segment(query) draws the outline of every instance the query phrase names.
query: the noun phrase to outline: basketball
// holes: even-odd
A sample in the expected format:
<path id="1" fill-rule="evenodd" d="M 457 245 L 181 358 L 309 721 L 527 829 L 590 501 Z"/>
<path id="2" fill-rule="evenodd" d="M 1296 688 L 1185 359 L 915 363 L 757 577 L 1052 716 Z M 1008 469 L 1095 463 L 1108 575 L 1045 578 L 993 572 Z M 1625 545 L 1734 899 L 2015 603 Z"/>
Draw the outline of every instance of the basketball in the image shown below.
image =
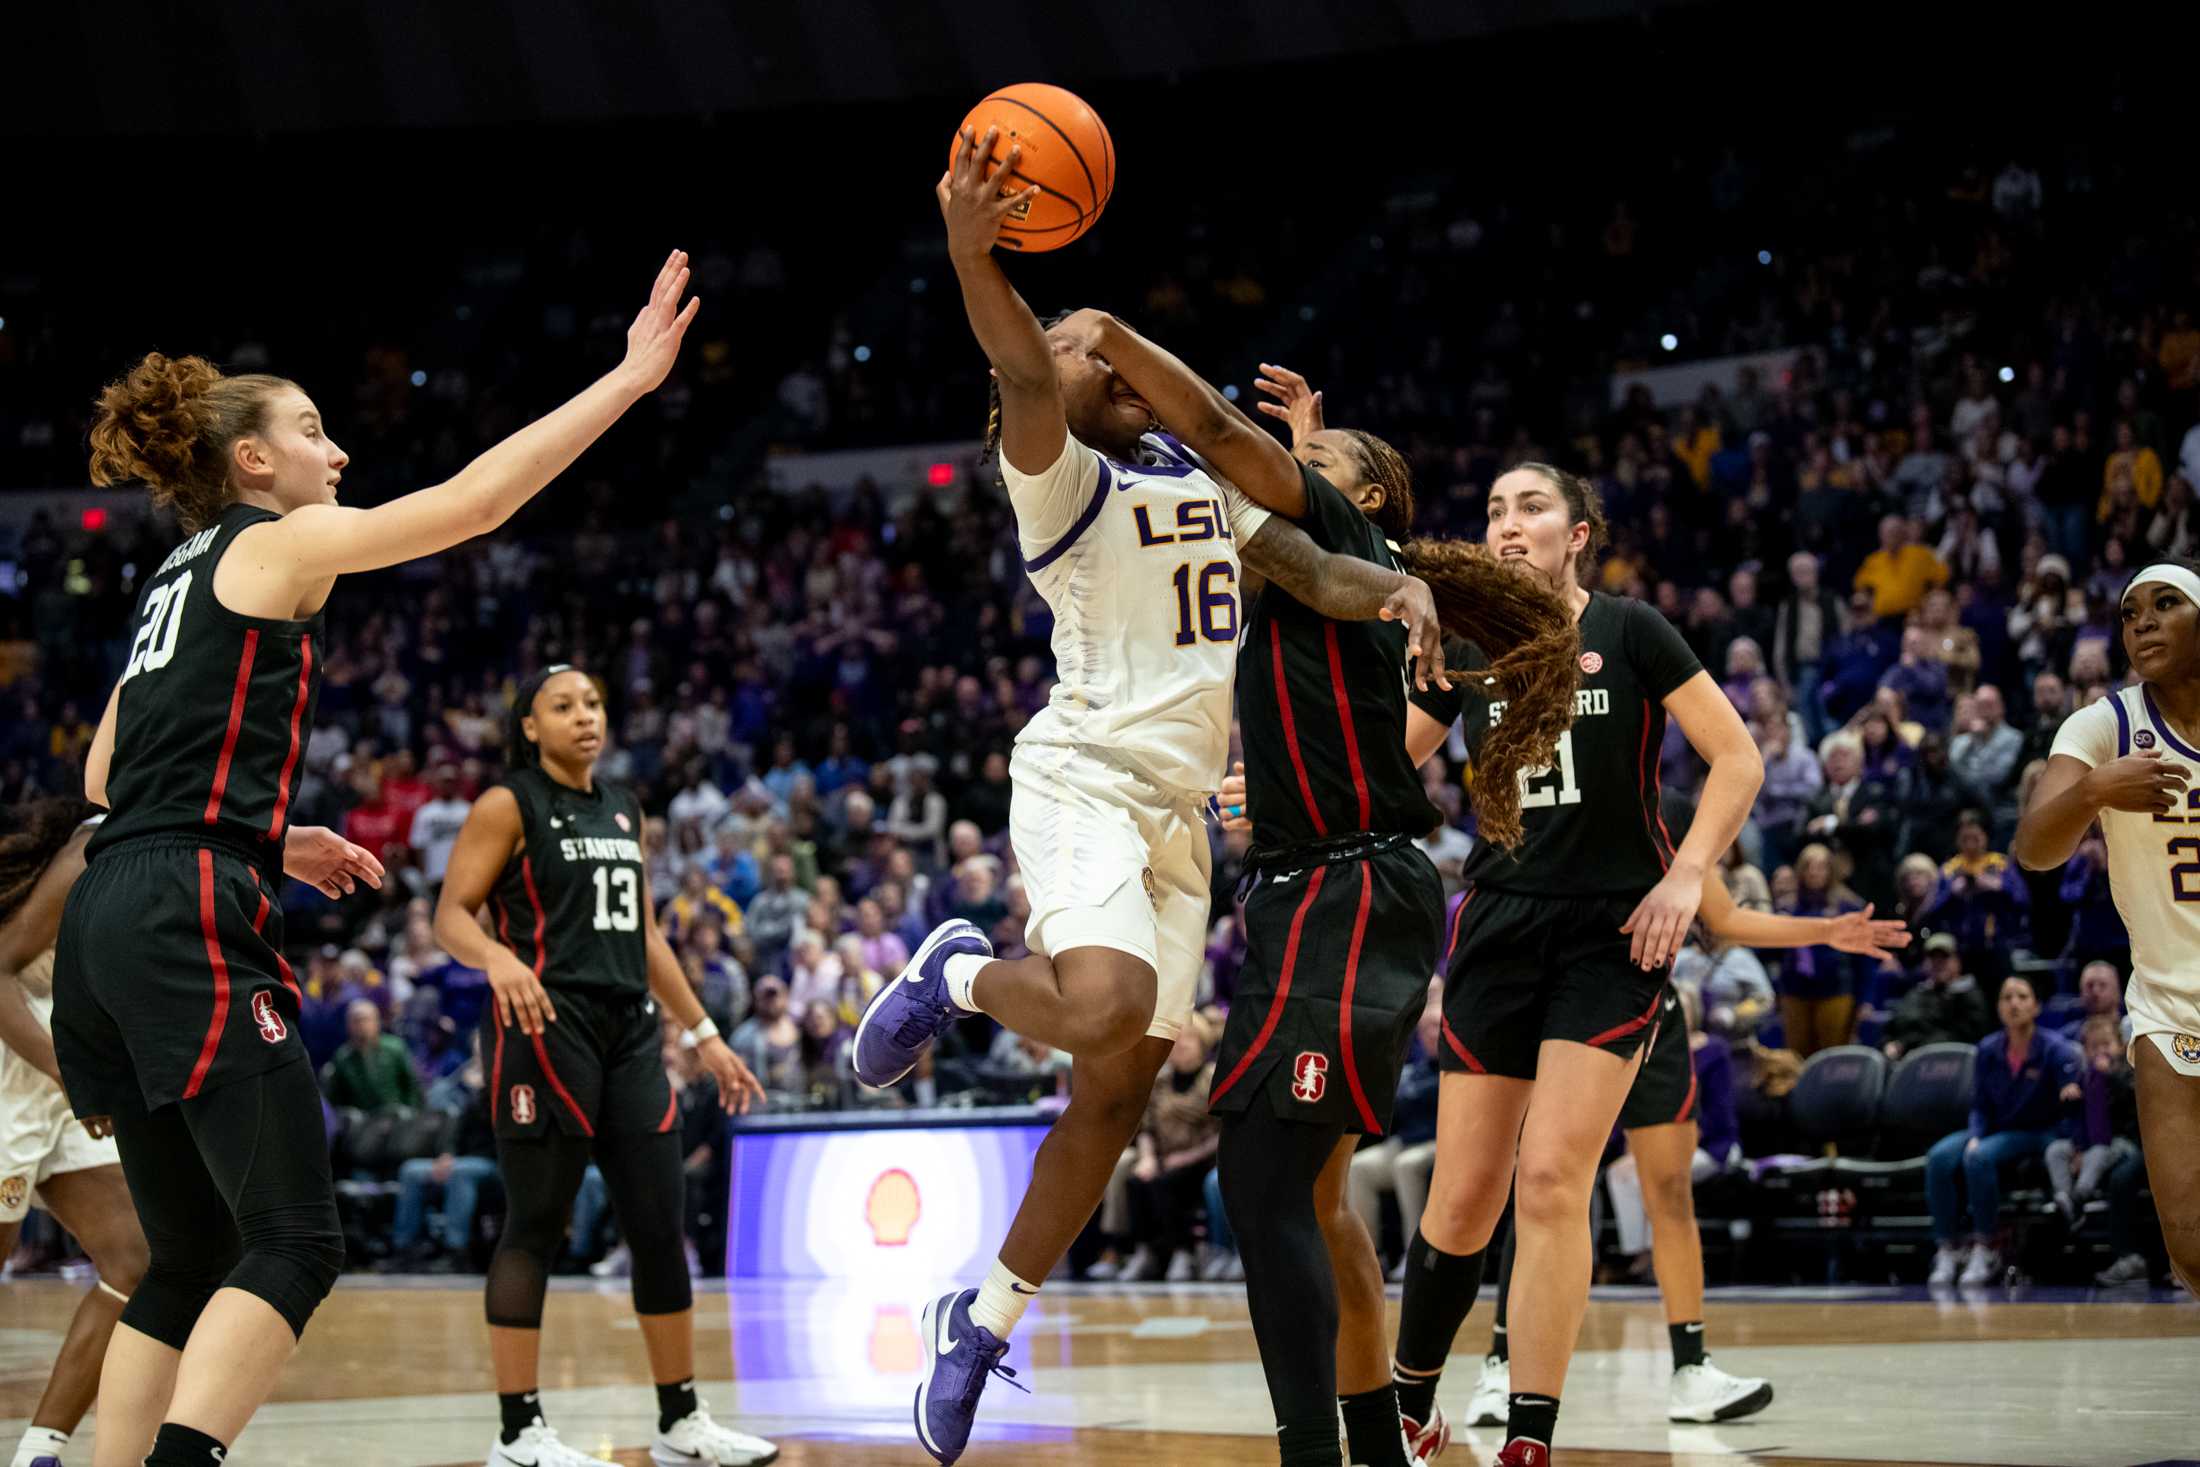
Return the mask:
<path id="1" fill-rule="evenodd" d="M 1012 145 L 1023 149 L 1009 185 L 1019 188 L 1037 185 L 1042 191 L 1006 223 L 998 244 L 1027 254 L 1055 250 L 1078 239 L 1098 220 L 1113 192 L 1116 153 L 1104 121 L 1085 101 L 1065 89 L 1042 83 L 1021 83 L 996 90 L 971 109 L 961 124 L 981 141 L 989 127 L 999 128 L 993 154 L 994 163 L 1004 162 Z M 958 143 L 951 138 L 950 163 Z"/>

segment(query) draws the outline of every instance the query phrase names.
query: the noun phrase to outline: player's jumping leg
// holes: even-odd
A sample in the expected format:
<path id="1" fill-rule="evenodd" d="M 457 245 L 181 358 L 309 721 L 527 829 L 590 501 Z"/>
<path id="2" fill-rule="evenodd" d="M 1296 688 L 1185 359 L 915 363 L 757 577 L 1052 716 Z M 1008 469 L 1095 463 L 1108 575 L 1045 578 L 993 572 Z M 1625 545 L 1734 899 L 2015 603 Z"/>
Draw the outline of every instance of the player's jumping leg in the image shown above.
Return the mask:
<path id="1" fill-rule="evenodd" d="M 102 1363 L 124 1305 L 143 1277 L 149 1254 L 120 1166 L 108 1165 L 53 1175 L 39 1186 L 39 1202 L 83 1245 L 97 1270 L 98 1282 L 79 1303 L 52 1369 L 47 1385 L 9 1467 L 58 1467 L 60 1452 L 98 1395 Z M 18 1224 L 0 1224 L 0 1258 L 12 1250 Z"/>
<path id="2" fill-rule="evenodd" d="M 980 1394 L 992 1373 L 1010 1374 L 1001 1364 L 1013 1326 L 1096 1210 L 1118 1157 L 1138 1131 L 1157 1075 L 1173 1047 L 1172 1039 L 1148 1036 L 1127 1052 L 1102 1058 L 1078 1057 L 1073 1066 L 1070 1102 L 1052 1126 L 1035 1159 L 1032 1178 L 991 1275 L 982 1287 L 945 1295 L 926 1306 L 921 1327 L 928 1360 L 913 1412 L 922 1445 L 940 1462 L 954 1463 L 965 1447 Z"/>
<path id="3" fill-rule="evenodd" d="M 1625 1140 L 1636 1161 L 1650 1228 L 1654 1267 L 1668 1322 L 1674 1365 L 1669 1394 L 1669 1419 L 1703 1423 L 1737 1419 L 1764 1409 L 1773 1400 L 1773 1387 L 1767 1379 L 1735 1377 L 1710 1362 L 1705 1350 L 1701 1238 L 1693 1205 L 1694 1166 L 1698 1151 L 1698 1128 L 1694 1121 L 1628 1129 Z"/>
<path id="4" fill-rule="evenodd" d="M 1388 1361 L 1386 1301 L 1380 1256 L 1360 1216 L 1347 1202 L 1350 1166 L 1362 1138 L 1350 1132 L 1332 1142 L 1330 1156 L 1315 1184 L 1314 1202 L 1336 1291 L 1338 1323 L 1334 1353 L 1334 1383 L 1344 1421 L 1350 1460 L 1357 1467 L 1385 1467 L 1412 1463 L 1415 1454 L 1406 1441 Z M 1418 1454 L 1432 1457 L 1449 1439 L 1439 1411 L 1432 1421 L 1431 1445 Z"/>

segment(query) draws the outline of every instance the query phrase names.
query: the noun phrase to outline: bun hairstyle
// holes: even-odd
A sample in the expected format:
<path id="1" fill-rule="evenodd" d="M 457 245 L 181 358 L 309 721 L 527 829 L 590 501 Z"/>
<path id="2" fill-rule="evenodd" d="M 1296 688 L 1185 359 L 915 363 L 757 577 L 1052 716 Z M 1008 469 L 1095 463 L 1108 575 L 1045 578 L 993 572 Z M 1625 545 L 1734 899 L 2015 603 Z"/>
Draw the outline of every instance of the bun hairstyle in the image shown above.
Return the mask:
<path id="1" fill-rule="evenodd" d="M 281 391 L 296 388 L 290 380 L 266 374 L 225 375 L 208 360 L 195 356 L 172 359 L 154 351 L 99 393 L 90 434 L 90 478 L 99 486 L 131 481 L 146 483 L 155 506 L 172 509 L 188 533 L 210 525 L 235 497 L 229 481 L 230 450 L 237 440 L 263 430 L 268 403 Z"/>

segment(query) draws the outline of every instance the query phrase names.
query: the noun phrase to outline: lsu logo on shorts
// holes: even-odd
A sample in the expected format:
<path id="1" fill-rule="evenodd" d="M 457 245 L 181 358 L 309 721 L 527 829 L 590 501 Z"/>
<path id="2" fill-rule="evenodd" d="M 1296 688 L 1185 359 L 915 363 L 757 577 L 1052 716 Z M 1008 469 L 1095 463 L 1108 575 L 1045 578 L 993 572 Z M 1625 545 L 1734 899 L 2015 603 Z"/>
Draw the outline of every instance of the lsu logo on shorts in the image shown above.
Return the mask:
<path id="1" fill-rule="evenodd" d="M 509 1108 L 513 1121 L 521 1125 L 531 1124 L 536 1117 L 536 1105 L 534 1093 L 530 1085 L 518 1084 L 511 1087 L 509 1098 Z"/>
<path id="2" fill-rule="evenodd" d="M 1303 1051 L 1296 1057 L 1293 1068 L 1294 1082 L 1290 1090 L 1294 1098 L 1305 1103 L 1315 1103 L 1321 1099 L 1326 1089 L 1326 1077 L 1329 1061 L 1325 1054 L 1315 1051 Z"/>
<path id="3" fill-rule="evenodd" d="M 0 1181 L 0 1209 L 13 1211 L 23 1207 L 29 1195 L 29 1180 L 23 1175 L 12 1175 Z"/>
<path id="4" fill-rule="evenodd" d="M 2200 1037 L 2179 1033 L 2169 1035 L 2171 1051 L 2178 1061 L 2185 1064 L 2200 1064 Z"/>

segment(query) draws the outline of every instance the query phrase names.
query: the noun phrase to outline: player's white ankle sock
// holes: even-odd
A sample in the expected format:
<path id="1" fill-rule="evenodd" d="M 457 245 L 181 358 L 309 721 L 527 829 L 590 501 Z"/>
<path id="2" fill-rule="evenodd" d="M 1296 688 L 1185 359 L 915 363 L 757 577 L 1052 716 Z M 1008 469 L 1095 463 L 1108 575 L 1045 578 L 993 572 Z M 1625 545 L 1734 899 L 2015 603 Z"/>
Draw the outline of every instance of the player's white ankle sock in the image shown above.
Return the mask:
<path id="1" fill-rule="evenodd" d="M 69 1434 L 52 1429 L 33 1426 L 27 1430 L 16 1451 L 11 1467 L 29 1467 L 39 1456 L 58 1457 L 69 1441 Z"/>
<path id="2" fill-rule="evenodd" d="M 975 1323 L 991 1332 L 996 1338 L 1005 1340 L 1022 1316 L 1029 1301 L 1038 1291 L 1038 1286 L 1023 1280 L 997 1259 L 970 1308 L 970 1317 Z"/>
<path id="3" fill-rule="evenodd" d="M 948 957 L 942 965 L 942 974 L 949 998 L 958 1007 L 970 1013 L 982 1012 L 974 999 L 972 990 L 978 973 L 994 959 L 975 953 L 960 953 Z"/>

